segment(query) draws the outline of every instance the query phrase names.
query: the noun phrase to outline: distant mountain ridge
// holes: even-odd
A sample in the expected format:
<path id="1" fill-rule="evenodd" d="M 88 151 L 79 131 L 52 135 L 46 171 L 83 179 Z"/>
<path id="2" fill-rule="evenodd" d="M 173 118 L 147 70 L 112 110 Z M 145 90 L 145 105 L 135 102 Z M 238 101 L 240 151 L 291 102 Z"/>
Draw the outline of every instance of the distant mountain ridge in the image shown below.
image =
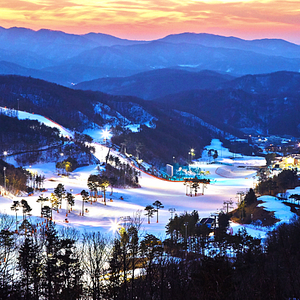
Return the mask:
<path id="1" fill-rule="evenodd" d="M 230 126 L 215 122 L 210 124 L 204 116 L 194 116 L 190 113 L 186 115 L 185 111 L 175 110 L 166 105 L 159 105 L 152 101 L 146 101 L 132 96 L 114 96 L 99 92 L 76 90 L 33 78 L 9 75 L 0 77 L 0 105 L 14 110 L 18 107 L 22 110 L 42 115 L 69 129 L 81 132 L 91 128 L 98 129 L 106 125 L 113 126 L 114 142 L 118 144 L 127 143 L 131 149 L 129 153 L 133 153 L 142 146 L 144 158 L 149 162 L 172 161 L 173 155 L 178 158 L 185 159 L 187 149 L 194 147 L 200 152 L 203 147 L 209 143 L 211 139 L 216 137 L 222 140 L 229 138 L 243 136 L 242 132 Z M 137 133 L 129 131 L 130 124 L 139 129 Z"/>
<path id="2" fill-rule="evenodd" d="M 161 69 L 137 74 L 132 76 L 119 78 L 104 78 L 81 83 L 74 86 L 77 89 L 100 91 L 114 95 L 119 95 L 136 96 L 148 100 L 153 100 L 159 98 L 180 94 L 184 92 L 188 93 L 193 90 L 212 90 L 216 92 L 219 90 L 241 90 L 250 94 L 260 94 L 277 96 L 283 94 L 286 96 L 292 95 L 294 97 L 300 93 L 300 72 L 295 72 L 281 71 L 272 73 L 252 75 L 246 75 L 236 78 L 227 74 L 222 74 L 211 71 L 190 72 L 178 69 Z"/>
<path id="3" fill-rule="evenodd" d="M 236 49 L 255 52 L 268 55 L 272 54 L 273 55 L 294 58 L 300 58 L 300 45 L 295 44 L 281 39 L 262 39 L 246 40 L 232 36 L 228 37 L 218 35 L 203 33 L 191 33 L 190 32 L 177 34 L 169 35 L 159 40 L 161 41 L 173 43 L 193 43 L 198 44 L 209 47 L 224 48 Z"/>
<path id="4" fill-rule="evenodd" d="M 52 81 L 69 87 L 74 83 L 108 77 L 120 77 L 129 76 L 143 72 L 160 69 L 171 68 L 180 68 L 191 71 L 198 71 L 209 70 L 239 76 L 250 74 L 260 74 L 281 71 L 299 72 L 300 68 L 300 46 L 283 40 L 267 39 L 249 41 L 233 37 L 227 37 L 202 33 L 185 33 L 167 36 L 161 39 L 150 41 L 135 41 L 118 38 L 110 35 L 99 33 L 90 33 L 82 35 L 68 34 L 63 32 L 44 29 L 37 31 L 24 28 L 12 28 L 6 29 L 0 26 L 0 61 L 20 65 L 10 69 L 10 74 L 25 75 L 21 67 L 28 69 L 26 75 Z M 5 72 L 0 66 L 0 74 L 7 74 L 8 70 Z"/>
<path id="5" fill-rule="evenodd" d="M 300 72 L 293 72 L 281 71 L 277 72 L 268 74 L 246 75 L 220 85 L 218 89 L 229 89 L 242 90 L 248 93 L 255 94 L 264 94 L 273 95 L 277 96 L 283 94 L 287 96 L 289 95 L 293 95 L 295 96 L 300 94 Z"/>
<path id="6" fill-rule="evenodd" d="M 169 95 L 155 100 L 159 104 L 165 103 L 171 108 L 175 108 L 189 112 L 196 115 L 200 113 L 211 119 L 211 123 L 218 122 L 230 125 L 246 133 L 255 134 L 291 135 L 296 137 L 300 135 L 300 122 L 298 116 L 300 109 L 299 94 L 300 96 L 300 74 L 295 72 L 276 72 L 270 74 L 246 75 L 221 84 L 218 88 L 202 90 L 198 89 Z"/>
<path id="7" fill-rule="evenodd" d="M 233 79 L 233 77 L 227 74 L 223 75 L 216 72 L 206 70 L 198 72 L 190 72 L 178 69 L 169 69 L 165 68 L 141 73 L 127 77 L 102 78 L 91 81 L 79 83 L 73 87 L 77 89 L 99 91 L 114 95 L 119 95 L 136 96 L 146 100 L 149 100 L 165 96 L 171 93 L 175 93 L 197 89 L 209 89 L 220 86 L 221 84 Z"/>

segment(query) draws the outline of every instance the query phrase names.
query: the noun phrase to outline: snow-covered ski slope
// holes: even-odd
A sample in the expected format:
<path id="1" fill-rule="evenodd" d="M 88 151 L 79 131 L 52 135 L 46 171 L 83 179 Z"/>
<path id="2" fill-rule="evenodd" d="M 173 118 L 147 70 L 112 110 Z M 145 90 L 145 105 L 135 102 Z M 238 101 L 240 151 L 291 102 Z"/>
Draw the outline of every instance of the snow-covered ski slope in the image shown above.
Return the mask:
<path id="1" fill-rule="evenodd" d="M 24 119 L 35 120 L 39 121 L 40 123 L 44 123 L 45 125 L 50 127 L 59 129 L 60 133 L 64 136 L 68 136 L 73 137 L 73 133 L 69 130 L 50 119 L 41 115 L 27 112 L 23 111 L 16 111 L 8 108 L 2 107 L 0 107 L 1 113 L 3 113 L 9 115 L 12 113 L 19 119 L 24 120 Z"/>
<path id="2" fill-rule="evenodd" d="M 256 171 L 251 166 L 265 165 L 264 159 L 256 157 L 240 157 L 232 159 L 233 155 L 215 139 L 206 149 L 215 149 L 219 152 L 218 162 L 226 162 L 226 165 L 218 164 L 208 164 L 204 161 L 196 163 L 204 171 L 209 171 L 207 178 L 212 179 L 212 184 L 208 185 L 203 195 L 194 197 L 186 196 L 185 187 L 182 182 L 170 182 L 158 179 L 145 173 L 141 174 L 140 182 L 141 188 L 121 189 L 114 189 L 111 196 L 109 188 L 107 192 L 108 204 L 104 205 L 101 198 L 95 203 L 88 203 L 84 205 L 89 211 L 81 217 L 82 199 L 80 193 L 83 189 L 88 190 L 87 181 L 90 174 L 97 174 L 99 166 L 93 165 L 76 169 L 69 177 L 60 177 L 55 172 L 55 163 L 37 164 L 27 168 L 34 172 L 45 175 L 46 179 L 44 185 L 47 191 L 42 193 L 44 197 L 49 197 L 53 190 L 59 183 L 63 184 L 66 190 L 75 194 L 75 205 L 71 213 L 66 217 L 66 204 L 64 200 L 58 214 L 53 210 L 53 220 L 60 226 L 74 227 L 82 232 L 87 231 L 100 231 L 104 233 L 112 233 L 116 222 L 125 217 L 139 216 L 143 220 L 142 229 L 146 232 L 154 234 L 161 238 L 165 237 L 165 227 L 170 218 L 169 208 L 175 208 L 178 215 L 182 213 L 197 210 L 200 217 L 208 217 L 224 208 L 223 202 L 232 199 L 236 208 L 237 198 L 236 194 L 241 191 L 245 192 L 255 184 Z M 0 196 L 0 212 L 15 216 L 15 212 L 10 209 L 13 200 L 26 199 L 33 210 L 31 218 L 33 222 L 40 222 L 41 205 L 36 201 L 41 193 L 37 192 L 32 196 L 17 197 L 13 196 Z M 278 206 L 278 201 L 273 197 L 265 197 L 261 199 L 266 202 L 262 205 L 267 209 L 274 211 L 275 207 L 279 210 L 274 215 L 288 221 L 293 215 L 286 206 Z M 148 225 L 144 208 L 157 200 L 164 204 L 164 208 L 159 210 L 159 222 L 156 224 L 156 214 Z M 96 150 L 95 154 L 100 161 L 104 161 L 108 149 L 105 145 L 95 144 Z M 246 226 L 247 231 L 254 236 L 264 237 L 267 230 L 250 226 Z M 233 224 L 234 233 L 243 226 Z M 21 212 L 18 217 L 21 221 Z M 118 151 L 113 153 L 118 156 Z M 68 223 L 64 222 L 67 217 Z M 23 117 L 20 112 L 19 117 Z M 39 117 L 39 121 L 44 120 Z"/>

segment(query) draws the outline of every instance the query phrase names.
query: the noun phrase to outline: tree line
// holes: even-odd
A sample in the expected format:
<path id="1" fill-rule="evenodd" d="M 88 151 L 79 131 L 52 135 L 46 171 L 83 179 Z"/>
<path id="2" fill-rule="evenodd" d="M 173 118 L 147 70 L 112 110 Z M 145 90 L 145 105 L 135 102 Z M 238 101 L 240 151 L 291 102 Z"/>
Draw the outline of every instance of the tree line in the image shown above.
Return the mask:
<path id="1" fill-rule="evenodd" d="M 196 212 L 178 217 L 178 221 L 189 221 L 189 229 L 186 242 L 187 246 L 176 252 L 174 248 L 178 247 L 180 240 L 162 241 L 152 234 L 142 233 L 140 217 L 123 220 L 114 237 L 109 238 L 98 232 L 79 233 L 75 229 L 65 228 L 58 230 L 51 219 L 45 219 L 38 224 L 32 225 L 32 231 L 20 231 L 18 235 L 13 231 L 14 225 L 13 218 L 4 214 L 0 214 L 0 299 L 26 299 L 30 300 L 47 299 L 55 300 L 98 299 L 239 299 L 296 299 L 300 297 L 300 266 L 299 246 L 300 222 L 298 218 L 289 224 L 282 224 L 269 233 L 264 243 L 250 236 L 243 230 L 234 235 L 227 234 L 224 227 L 217 229 L 213 238 L 195 225 L 197 219 Z M 185 235 L 183 226 L 182 230 L 181 235 Z"/>
<path id="2" fill-rule="evenodd" d="M 4 188 L 4 185 L 9 192 L 16 194 L 20 191 L 26 191 L 27 185 L 27 179 L 30 175 L 28 171 L 21 167 L 16 168 L 12 165 L 5 162 L 4 160 L 0 159 L 0 183 Z"/>
<path id="3" fill-rule="evenodd" d="M 0 151 L 2 152 L 9 149 L 13 151 L 20 151 L 37 149 L 46 145 L 55 145 L 61 142 L 60 133 L 58 129 L 49 127 L 41 123 L 36 120 L 20 120 L 15 117 L 10 117 L 0 113 Z"/>
<path id="4" fill-rule="evenodd" d="M 101 171 L 101 176 L 107 177 L 112 187 L 140 187 L 139 183 L 139 179 L 140 173 L 133 167 L 130 164 L 122 162 L 121 161 L 118 156 L 109 155 L 107 158 L 107 162 L 108 162 L 106 165 L 105 170 Z"/>
<path id="5" fill-rule="evenodd" d="M 259 194 L 264 195 L 266 194 L 275 196 L 279 193 L 285 193 L 287 189 L 293 189 L 297 186 L 299 185 L 299 178 L 296 170 L 284 170 L 277 175 L 276 175 L 271 178 L 268 175 L 268 169 L 262 169 L 259 173 L 260 180 L 258 185 L 256 189 Z"/>

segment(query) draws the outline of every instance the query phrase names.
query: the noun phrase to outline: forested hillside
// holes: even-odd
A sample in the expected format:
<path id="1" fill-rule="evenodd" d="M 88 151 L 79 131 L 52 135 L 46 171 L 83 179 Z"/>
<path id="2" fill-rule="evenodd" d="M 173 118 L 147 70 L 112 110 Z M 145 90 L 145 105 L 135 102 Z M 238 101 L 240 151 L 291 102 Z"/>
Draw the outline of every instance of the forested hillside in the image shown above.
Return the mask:
<path id="1" fill-rule="evenodd" d="M 287 90 L 286 92 L 274 94 L 262 93 L 251 93 L 240 88 L 226 88 L 215 90 L 197 90 L 171 95 L 158 99 L 156 103 L 165 103 L 172 107 L 176 107 L 180 110 L 185 110 L 196 115 L 201 114 L 211 119 L 211 123 L 219 122 L 224 125 L 229 124 L 235 128 L 249 134 L 263 134 L 286 135 L 299 136 L 300 132 L 300 124 L 297 115 L 300 108 L 297 94 Z"/>
<path id="2" fill-rule="evenodd" d="M 200 156 L 203 147 L 209 143 L 211 138 L 228 139 L 243 135 L 240 131 L 231 126 L 216 122 L 212 125 L 208 117 L 195 111 L 186 114 L 187 109 L 183 107 L 178 111 L 178 107 L 168 104 L 150 102 L 132 96 L 114 96 L 98 92 L 75 90 L 44 81 L 26 77 L 14 76 L 0 76 L 0 106 L 32 112 L 46 116 L 64 127 L 80 132 L 89 128 L 100 128 L 106 124 L 112 127 L 114 135 L 113 142 L 120 145 L 124 142 L 132 154 L 136 155 L 137 148 L 143 149 L 141 159 L 158 164 L 164 162 L 173 162 L 173 155 L 179 160 L 186 161 L 188 152 L 192 147 L 196 149 L 196 153 Z M 134 125 L 139 128 L 138 132 L 131 132 L 129 127 Z"/>
<path id="3" fill-rule="evenodd" d="M 0 114 L 0 148 L 1 154 L 8 149 L 15 152 L 20 151 L 27 151 L 44 147 L 50 147 L 58 144 L 63 142 L 60 136 L 59 130 L 55 128 L 51 128 L 44 125 L 35 120 L 20 120 L 16 117 L 10 117 L 4 114 Z"/>
<path id="4" fill-rule="evenodd" d="M 197 89 L 210 89 L 215 88 L 227 82 L 231 81 L 234 77 L 227 74 L 222 74 L 215 72 L 206 70 L 198 72 L 191 72 L 183 70 L 179 68 L 174 69 L 161 69 L 140 73 L 139 74 L 127 77 L 120 77 L 100 78 L 95 80 L 79 83 L 73 87 L 77 89 L 99 91 L 115 95 L 121 95 L 136 96 L 146 100 L 151 100 L 171 94 Z"/>
<path id="5" fill-rule="evenodd" d="M 192 72 L 170 69 L 159 69 L 128 77 L 120 78 L 104 78 L 78 84 L 75 88 L 88 89 L 102 91 L 117 95 L 122 94 L 140 97 L 147 100 L 155 101 L 156 105 L 165 104 L 170 109 L 177 109 L 181 111 L 188 112 L 222 129 L 229 125 L 248 134 L 266 134 L 299 136 L 300 130 L 300 124 L 297 119 L 297 113 L 299 109 L 300 77 L 299 72 L 290 72 L 284 71 L 266 74 L 247 75 L 236 78 L 210 71 Z"/>

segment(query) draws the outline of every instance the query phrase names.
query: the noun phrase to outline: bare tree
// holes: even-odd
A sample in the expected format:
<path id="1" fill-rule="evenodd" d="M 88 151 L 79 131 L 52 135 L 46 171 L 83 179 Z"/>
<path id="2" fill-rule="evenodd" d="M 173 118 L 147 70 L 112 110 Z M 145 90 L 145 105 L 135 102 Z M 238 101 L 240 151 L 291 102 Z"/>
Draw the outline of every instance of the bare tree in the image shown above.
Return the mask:
<path id="1" fill-rule="evenodd" d="M 87 276 L 87 281 L 89 288 L 89 294 L 93 300 L 103 299 L 103 296 L 105 288 L 105 281 L 101 279 L 106 272 L 106 265 L 110 251 L 109 243 L 108 239 L 103 236 L 100 232 L 95 232 L 91 233 L 83 233 L 82 250 L 82 254 L 81 261 L 84 271 Z"/>

